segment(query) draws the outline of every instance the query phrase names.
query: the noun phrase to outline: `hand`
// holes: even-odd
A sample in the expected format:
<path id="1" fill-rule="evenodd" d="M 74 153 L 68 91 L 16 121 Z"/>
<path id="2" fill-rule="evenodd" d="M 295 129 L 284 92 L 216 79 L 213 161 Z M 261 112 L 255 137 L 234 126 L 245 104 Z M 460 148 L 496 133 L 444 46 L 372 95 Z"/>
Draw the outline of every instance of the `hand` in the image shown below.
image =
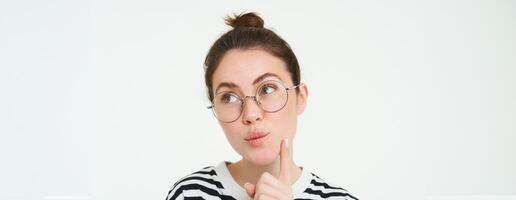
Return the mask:
<path id="1" fill-rule="evenodd" d="M 281 144 L 280 155 L 280 168 L 279 177 L 277 178 L 267 172 L 263 173 L 256 184 L 246 183 L 244 186 L 249 196 L 256 200 L 292 200 L 293 198 L 292 190 L 291 185 L 291 175 L 292 155 L 291 148 L 289 144 L 288 139 L 284 139 Z"/>

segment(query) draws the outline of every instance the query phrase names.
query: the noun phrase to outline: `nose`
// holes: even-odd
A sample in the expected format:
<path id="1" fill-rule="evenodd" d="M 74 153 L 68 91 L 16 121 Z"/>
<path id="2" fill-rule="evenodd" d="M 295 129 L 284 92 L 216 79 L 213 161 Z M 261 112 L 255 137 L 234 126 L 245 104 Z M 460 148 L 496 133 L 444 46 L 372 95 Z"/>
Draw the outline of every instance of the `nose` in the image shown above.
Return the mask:
<path id="1" fill-rule="evenodd" d="M 257 102 L 256 97 L 252 96 L 247 96 L 244 98 L 242 111 L 243 117 L 242 117 L 244 125 L 245 124 L 252 124 L 263 119 L 263 111 L 259 105 L 258 100 Z M 247 97 L 250 97 L 251 101 L 252 102 L 247 103 Z"/>

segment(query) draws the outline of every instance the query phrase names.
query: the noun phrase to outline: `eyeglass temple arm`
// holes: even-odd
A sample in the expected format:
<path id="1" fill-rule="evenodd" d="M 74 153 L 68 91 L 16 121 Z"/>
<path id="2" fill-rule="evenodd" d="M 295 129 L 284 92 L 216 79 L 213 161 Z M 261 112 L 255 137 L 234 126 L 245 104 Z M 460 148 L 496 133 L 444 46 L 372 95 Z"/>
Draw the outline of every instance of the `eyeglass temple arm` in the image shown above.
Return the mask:
<path id="1" fill-rule="evenodd" d="M 291 90 L 297 88 L 303 84 L 301 82 L 300 84 L 293 86 L 289 88 L 286 88 L 286 90 Z"/>

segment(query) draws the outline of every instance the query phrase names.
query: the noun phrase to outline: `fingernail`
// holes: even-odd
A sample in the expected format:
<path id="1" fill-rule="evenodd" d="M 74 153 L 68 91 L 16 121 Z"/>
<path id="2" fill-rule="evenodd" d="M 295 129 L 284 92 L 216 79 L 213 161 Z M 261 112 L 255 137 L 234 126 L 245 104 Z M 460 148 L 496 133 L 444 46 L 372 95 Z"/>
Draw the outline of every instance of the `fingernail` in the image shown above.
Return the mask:
<path id="1" fill-rule="evenodd" d="M 247 182 L 244 184 L 244 188 L 248 188 L 246 187 L 251 183 Z"/>
<path id="2" fill-rule="evenodd" d="M 289 147 L 289 143 L 287 138 L 284 138 L 285 147 L 288 148 Z"/>

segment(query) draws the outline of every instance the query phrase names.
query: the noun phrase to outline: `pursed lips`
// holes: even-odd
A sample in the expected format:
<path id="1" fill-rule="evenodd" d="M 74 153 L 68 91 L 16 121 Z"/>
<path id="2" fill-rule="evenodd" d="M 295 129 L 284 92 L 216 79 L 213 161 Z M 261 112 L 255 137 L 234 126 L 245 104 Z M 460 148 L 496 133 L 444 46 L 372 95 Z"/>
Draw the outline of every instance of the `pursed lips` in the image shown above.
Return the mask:
<path id="1" fill-rule="evenodd" d="M 260 131 L 253 131 L 255 132 L 251 132 L 245 139 L 247 141 L 255 140 L 258 139 L 262 138 L 268 135 L 269 133 L 270 135 L 270 132 Z"/>

